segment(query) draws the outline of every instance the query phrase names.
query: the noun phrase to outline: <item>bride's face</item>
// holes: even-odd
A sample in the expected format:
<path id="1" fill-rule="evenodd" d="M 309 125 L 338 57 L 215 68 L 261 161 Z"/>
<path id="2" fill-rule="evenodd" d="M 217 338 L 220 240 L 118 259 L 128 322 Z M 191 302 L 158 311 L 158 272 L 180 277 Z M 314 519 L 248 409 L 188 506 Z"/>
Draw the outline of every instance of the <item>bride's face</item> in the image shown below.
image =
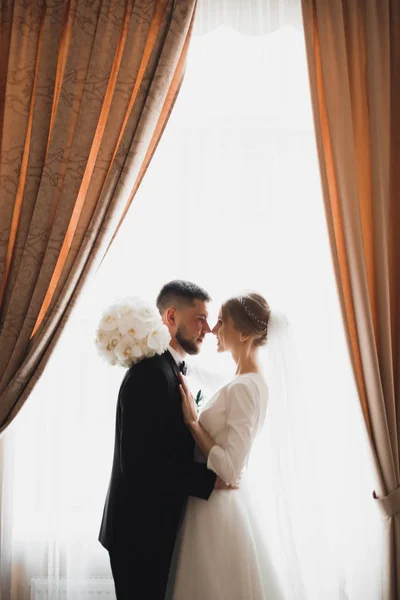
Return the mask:
<path id="1" fill-rule="evenodd" d="M 212 332 L 217 338 L 217 351 L 219 352 L 232 351 L 237 344 L 240 343 L 240 332 L 237 331 L 234 326 L 233 321 L 228 313 L 224 318 L 220 309 L 217 322 L 212 331 Z"/>

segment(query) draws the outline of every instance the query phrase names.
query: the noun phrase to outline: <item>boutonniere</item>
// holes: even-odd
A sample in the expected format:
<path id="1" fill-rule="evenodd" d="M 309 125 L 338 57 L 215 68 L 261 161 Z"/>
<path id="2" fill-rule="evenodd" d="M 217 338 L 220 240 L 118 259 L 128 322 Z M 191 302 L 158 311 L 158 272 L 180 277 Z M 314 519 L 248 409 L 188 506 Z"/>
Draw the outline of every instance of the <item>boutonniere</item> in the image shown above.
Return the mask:
<path id="1" fill-rule="evenodd" d="M 202 394 L 202 390 L 200 389 L 197 394 L 195 398 L 195 403 L 199 409 L 204 400 L 204 395 Z"/>

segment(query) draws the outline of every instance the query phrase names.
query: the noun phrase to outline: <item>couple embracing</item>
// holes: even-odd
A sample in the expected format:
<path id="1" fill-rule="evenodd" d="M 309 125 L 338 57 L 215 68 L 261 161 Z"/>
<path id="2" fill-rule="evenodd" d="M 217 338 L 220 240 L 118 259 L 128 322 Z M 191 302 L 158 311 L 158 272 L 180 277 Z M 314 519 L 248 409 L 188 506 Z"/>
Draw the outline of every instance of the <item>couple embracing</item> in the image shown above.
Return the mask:
<path id="1" fill-rule="evenodd" d="M 200 412 L 185 382 L 185 356 L 199 353 L 205 335 L 211 332 L 207 308 L 210 297 L 206 291 L 193 283 L 179 280 L 166 284 L 158 295 L 157 306 L 171 337 L 168 348 L 163 354 L 142 360 L 129 369 L 122 383 L 118 397 L 113 467 L 99 537 L 101 544 L 108 550 L 118 600 L 276 600 L 284 599 L 272 566 L 257 530 L 257 520 L 249 505 L 245 468 L 254 442 L 265 420 L 269 390 L 260 369 L 259 348 L 267 343 L 271 311 L 265 299 L 260 294 L 250 293 L 231 298 L 223 304 L 212 332 L 217 338 L 219 352 L 230 352 L 236 364 L 236 374 L 232 381 L 220 388 Z"/>

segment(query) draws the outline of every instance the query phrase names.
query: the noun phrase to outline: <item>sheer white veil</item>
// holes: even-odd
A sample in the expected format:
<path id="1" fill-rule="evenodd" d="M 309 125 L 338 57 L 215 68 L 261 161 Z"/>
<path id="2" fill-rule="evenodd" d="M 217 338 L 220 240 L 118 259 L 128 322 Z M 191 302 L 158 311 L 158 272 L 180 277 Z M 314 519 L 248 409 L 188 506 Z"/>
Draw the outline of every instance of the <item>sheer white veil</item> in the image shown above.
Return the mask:
<path id="1" fill-rule="evenodd" d="M 307 434 L 307 416 L 302 398 L 301 381 L 294 340 L 290 324 L 286 316 L 278 311 L 272 311 L 269 319 L 266 345 L 260 349 L 260 363 L 268 388 L 268 400 L 265 422 L 253 446 L 247 470 L 247 479 L 251 498 L 264 543 L 284 585 L 285 598 L 296 600 L 306 600 L 305 581 L 310 566 L 307 562 L 311 555 L 307 549 L 315 536 L 312 531 L 317 521 L 310 500 L 312 469 L 309 460 L 312 455 L 312 449 Z M 315 571 L 317 565 L 313 565 L 311 571 Z M 310 518 L 314 525 L 308 526 Z M 305 537 L 305 522 L 307 533 Z"/>

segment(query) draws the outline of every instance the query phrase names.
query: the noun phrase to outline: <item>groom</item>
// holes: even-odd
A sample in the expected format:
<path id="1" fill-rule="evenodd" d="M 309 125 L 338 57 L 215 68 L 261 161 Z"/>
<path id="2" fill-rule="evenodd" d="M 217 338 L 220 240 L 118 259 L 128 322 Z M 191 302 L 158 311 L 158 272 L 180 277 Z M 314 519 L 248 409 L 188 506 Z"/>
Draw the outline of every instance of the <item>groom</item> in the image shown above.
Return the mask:
<path id="1" fill-rule="evenodd" d="M 209 333 L 207 305 L 211 298 L 201 287 L 186 281 L 171 281 L 163 287 L 157 299 L 157 306 L 171 334 L 170 348 L 164 353 L 138 363 L 129 369 L 122 383 L 118 397 L 114 457 L 111 479 L 105 505 L 99 540 L 108 551 L 118 600 L 162 600 L 165 594 L 172 554 L 179 524 L 189 495 L 207 500 L 214 489 L 225 489 L 225 486 L 207 466 L 193 461 L 194 442 L 183 420 L 179 387 L 179 372 L 185 370 L 183 359 L 187 353 L 193 355 L 199 353 L 205 334 Z"/>

